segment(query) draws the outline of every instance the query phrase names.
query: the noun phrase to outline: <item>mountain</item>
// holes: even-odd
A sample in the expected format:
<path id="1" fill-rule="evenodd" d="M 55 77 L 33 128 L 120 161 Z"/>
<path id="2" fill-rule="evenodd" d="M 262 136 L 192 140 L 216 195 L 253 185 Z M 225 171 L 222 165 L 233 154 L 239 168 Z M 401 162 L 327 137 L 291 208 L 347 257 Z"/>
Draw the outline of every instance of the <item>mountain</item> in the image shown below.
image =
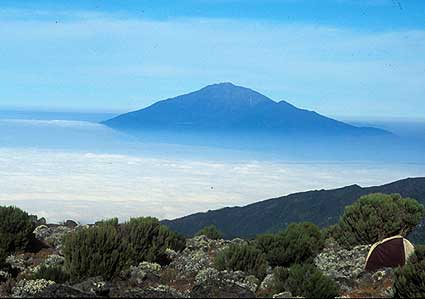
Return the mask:
<path id="1" fill-rule="evenodd" d="M 241 207 L 227 208 L 195 214 L 174 220 L 162 222 L 172 229 L 186 235 L 192 235 L 205 226 L 213 224 L 228 238 L 240 237 L 249 238 L 261 233 L 278 231 L 284 228 L 290 223 L 295 222 L 310 221 L 322 227 L 337 223 L 344 210 L 344 207 L 351 204 L 361 196 L 372 193 L 398 193 L 405 197 L 415 198 L 425 205 L 425 177 L 422 178 L 411 178 L 380 186 L 363 188 L 357 185 L 331 190 L 320 190 L 304 192 L 267 200 Z"/>
<path id="2" fill-rule="evenodd" d="M 296 134 L 301 133 L 317 135 L 318 134 L 352 136 L 386 135 L 388 132 L 379 129 L 364 127 L 356 127 L 321 115 L 313 111 L 300 109 L 284 101 L 276 102 L 265 96 L 253 90 L 228 83 L 222 83 L 207 86 L 197 91 L 158 102 L 144 109 L 124 114 L 102 123 L 115 129 L 129 131 L 156 130 L 230 132 L 236 131 L 253 133 L 258 132 L 276 132 L 290 134 Z"/>

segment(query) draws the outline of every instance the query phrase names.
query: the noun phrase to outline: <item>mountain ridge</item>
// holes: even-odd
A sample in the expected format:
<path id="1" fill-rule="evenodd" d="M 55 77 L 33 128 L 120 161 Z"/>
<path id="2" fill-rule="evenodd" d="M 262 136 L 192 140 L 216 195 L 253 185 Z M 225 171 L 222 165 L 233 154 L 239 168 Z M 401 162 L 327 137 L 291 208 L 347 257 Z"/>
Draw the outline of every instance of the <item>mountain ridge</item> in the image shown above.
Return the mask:
<path id="1" fill-rule="evenodd" d="M 172 220 L 164 220 L 163 223 L 176 231 L 186 235 L 193 235 L 202 228 L 209 225 L 216 225 L 226 238 L 233 238 L 237 237 L 250 238 L 262 233 L 278 231 L 285 228 L 289 223 L 296 222 L 310 221 L 322 227 L 328 226 L 336 223 L 343 212 L 345 206 L 350 205 L 361 196 L 372 193 L 398 193 L 405 197 L 412 197 L 425 205 L 425 177 L 409 178 L 378 186 L 362 187 L 357 184 L 329 190 L 315 190 L 300 192 L 261 201 L 241 207 L 228 207 L 194 214 Z"/>

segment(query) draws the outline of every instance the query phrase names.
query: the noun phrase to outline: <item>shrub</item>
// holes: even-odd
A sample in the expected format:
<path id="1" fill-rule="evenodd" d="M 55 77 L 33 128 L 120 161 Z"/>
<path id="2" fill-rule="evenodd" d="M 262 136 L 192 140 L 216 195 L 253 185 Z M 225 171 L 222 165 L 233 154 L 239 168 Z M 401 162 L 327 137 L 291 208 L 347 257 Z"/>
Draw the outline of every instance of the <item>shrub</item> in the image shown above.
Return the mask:
<path id="1" fill-rule="evenodd" d="M 410 257 L 407 263 L 403 267 L 399 268 L 395 271 L 395 282 L 394 280 L 395 297 L 402 298 L 425 298 L 425 245 L 415 247 L 415 254 Z"/>
<path id="2" fill-rule="evenodd" d="M 397 194 L 388 195 L 376 193 L 361 197 L 357 202 L 347 207 L 337 226 L 333 227 L 330 231 L 339 244 L 344 246 L 349 247 L 374 243 L 385 238 L 397 235 L 407 236 L 421 220 L 424 215 L 424 207 L 415 200 L 408 198 L 403 198 Z"/>
<path id="3" fill-rule="evenodd" d="M 83 229 L 77 231 L 66 235 L 64 239 L 63 251 L 65 258 L 65 270 L 74 278 L 81 278 L 95 276 L 102 276 L 107 279 L 109 279 L 124 268 L 129 262 L 126 256 L 125 249 L 126 245 L 120 238 L 118 227 L 118 221 L 115 219 L 101 223 L 89 228 Z"/>
<path id="4" fill-rule="evenodd" d="M 279 292 L 288 291 L 294 296 L 299 296 L 309 298 L 336 298 L 339 294 L 339 290 L 337 285 L 333 280 L 328 277 L 323 275 L 313 264 L 304 264 L 302 265 L 296 264 L 288 269 L 279 267 L 275 268 L 274 273 L 274 292 L 279 293 Z"/>
<path id="5" fill-rule="evenodd" d="M 214 261 L 214 264 L 217 269 L 221 271 L 223 270 L 234 271 L 242 271 L 248 274 L 253 275 L 262 280 L 265 277 L 267 268 L 267 262 L 265 257 L 263 253 L 258 249 L 254 246 L 250 245 L 240 245 L 232 244 L 226 248 L 219 252 Z"/>
<path id="6" fill-rule="evenodd" d="M 64 243 L 65 269 L 73 278 L 81 278 L 93 276 L 102 276 L 108 280 L 125 268 L 131 265 L 136 265 L 143 261 L 151 262 L 166 263 L 166 249 L 169 248 L 178 251 L 183 249 L 186 241 L 181 237 L 164 226 L 160 224 L 158 220 L 153 218 L 135 218 L 126 223 L 119 225 L 117 219 L 113 219 L 97 223 L 95 226 L 77 231 L 66 236 Z"/>
<path id="7" fill-rule="evenodd" d="M 203 228 L 195 235 L 197 236 L 204 235 L 210 239 L 214 240 L 218 240 L 223 238 L 223 236 L 221 232 L 219 231 L 215 225 L 211 225 Z"/>
<path id="8" fill-rule="evenodd" d="M 19 250 L 24 250 L 33 236 L 34 225 L 31 217 L 27 213 L 16 207 L 10 207 L 0 207 L 0 268 L 3 264 L 5 259 L 8 255 L 13 253 Z"/>
<path id="9" fill-rule="evenodd" d="M 65 272 L 62 266 L 53 266 L 49 267 L 44 265 L 43 264 L 33 276 L 33 279 L 44 279 L 48 281 L 53 281 L 57 283 L 63 283 L 67 282 L 70 278 L 69 274 Z"/>
<path id="10" fill-rule="evenodd" d="M 185 239 L 176 233 L 170 230 L 165 226 L 161 224 L 157 219 L 148 217 L 146 218 L 134 218 L 121 226 L 121 232 L 122 238 L 128 245 L 127 251 L 133 264 L 138 264 L 143 261 L 159 263 L 159 264 L 163 265 L 168 263 L 166 252 L 168 248 L 179 251 L 185 248 Z"/>
<path id="11" fill-rule="evenodd" d="M 323 247 L 324 243 L 320 229 L 315 225 L 311 223 L 305 222 L 306 223 L 290 224 L 284 232 L 276 235 L 262 235 L 257 237 L 256 242 L 256 246 L 265 253 L 268 261 L 271 266 L 283 266 L 287 267 L 293 264 L 300 263 L 304 263 L 312 260 Z"/>

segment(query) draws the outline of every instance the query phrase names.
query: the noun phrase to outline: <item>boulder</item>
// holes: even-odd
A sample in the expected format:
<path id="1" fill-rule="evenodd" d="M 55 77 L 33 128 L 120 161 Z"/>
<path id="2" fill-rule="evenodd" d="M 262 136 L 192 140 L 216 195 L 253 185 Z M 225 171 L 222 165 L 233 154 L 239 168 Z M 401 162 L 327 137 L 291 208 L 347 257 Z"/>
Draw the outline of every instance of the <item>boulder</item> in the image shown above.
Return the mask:
<path id="1" fill-rule="evenodd" d="M 182 252 L 175 256 L 173 256 L 170 268 L 175 269 L 178 274 L 182 279 L 195 277 L 200 271 L 212 267 L 214 259 L 218 252 L 219 252 L 234 242 L 247 242 L 240 239 L 236 239 L 232 241 L 218 240 L 212 240 L 207 238 L 206 236 L 201 235 L 187 240 L 186 243 L 186 247 Z"/>
<path id="2" fill-rule="evenodd" d="M 96 277 L 93 277 L 86 279 L 82 282 L 79 283 L 72 286 L 73 288 L 85 293 L 100 296 L 109 296 L 110 290 L 111 292 L 112 287 L 111 283 L 107 282 L 100 276 Z"/>
<path id="3" fill-rule="evenodd" d="M 142 262 L 137 266 L 132 266 L 128 269 L 121 272 L 120 276 L 122 279 L 129 280 L 132 284 L 136 285 L 140 285 L 145 282 L 156 283 L 160 281 L 160 276 L 161 266 L 156 263 Z"/>
<path id="4" fill-rule="evenodd" d="M 319 255 L 315 258 L 314 262 L 318 269 L 323 273 L 336 281 L 340 287 L 342 291 L 350 291 L 357 283 L 358 278 L 367 272 L 364 269 L 367 256 L 371 245 L 360 245 L 350 249 L 344 249 L 334 242 L 329 242 Z"/>
<path id="5" fill-rule="evenodd" d="M 45 298 L 94 298 L 97 296 L 92 293 L 87 293 L 69 286 L 62 284 L 55 284 L 45 287 L 41 292 L 37 293 L 34 297 Z"/>
<path id="6" fill-rule="evenodd" d="M 254 285 L 241 271 L 234 272 L 222 271 L 221 272 L 213 268 L 209 268 L 199 272 L 195 280 L 195 284 L 191 291 L 190 296 L 192 298 L 252 298 L 256 297 L 255 290 L 258 285 Z"/>
<path id="7" fill-rule="evenodd" d="M 173 288 L 168 286 L 160 285 L 156 287 L 140 288 L 128 288 L 124 290 L 116 290 L 109 296 L 112 298 L 183 298 L 188 297 Z"/>
<path id="8" fill-rule="evenodd" d="M 51 246 L 59 250 L 60 250 L 62 246 L 63 238 L 66 234 L 71 232 L 75 230 L 72 228 L 65 226 L 52 226 L 42 225 L 37 227 L 34 231 L 34 233 L 35 237 L 39 240 L 44 241 Z"/>
<path id="9" fill-rule="evenodd" d="M 64 224 L 67 227 L 73 229 L 77 227 L 78 225 L 78 223 L 72 220 L 66 220 Z"/>
<path id="10" fill-rule="evenodd" d="M 291 293 L 291 292 L 286 291 L 278 294 L 273 295 L 273 298 L 293 298 L 292 294 Z"/>

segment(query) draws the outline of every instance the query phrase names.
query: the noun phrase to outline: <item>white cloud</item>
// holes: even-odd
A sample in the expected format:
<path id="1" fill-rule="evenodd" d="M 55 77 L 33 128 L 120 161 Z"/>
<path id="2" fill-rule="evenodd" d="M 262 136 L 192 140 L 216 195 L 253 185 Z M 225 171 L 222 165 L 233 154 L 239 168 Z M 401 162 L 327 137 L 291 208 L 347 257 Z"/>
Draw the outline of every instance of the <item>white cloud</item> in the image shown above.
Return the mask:
<path id="1" fill-rule="evenodd" d="M 306 190 L 339 187 L 356 183 L 366 186 L 385 183 L 405 177 L 423 175 L 423 166 L 370 164 L 293 163 L 248 161 L 233 162 L 178 159 L 163 159 L 124 155 L 69 152 L 45 150 L 15 149 L 0 148 L 0 205 L 16 205 L 41 216 L 47 217 L 49 221 L 59 221 L 70 218 L 85 222 L 116 216 L 123 220 L 135 216 L 153 216 L 161 218 L 173 218 L 196 212 L 228 206 L 243 205 L 273 197 Z"/>

